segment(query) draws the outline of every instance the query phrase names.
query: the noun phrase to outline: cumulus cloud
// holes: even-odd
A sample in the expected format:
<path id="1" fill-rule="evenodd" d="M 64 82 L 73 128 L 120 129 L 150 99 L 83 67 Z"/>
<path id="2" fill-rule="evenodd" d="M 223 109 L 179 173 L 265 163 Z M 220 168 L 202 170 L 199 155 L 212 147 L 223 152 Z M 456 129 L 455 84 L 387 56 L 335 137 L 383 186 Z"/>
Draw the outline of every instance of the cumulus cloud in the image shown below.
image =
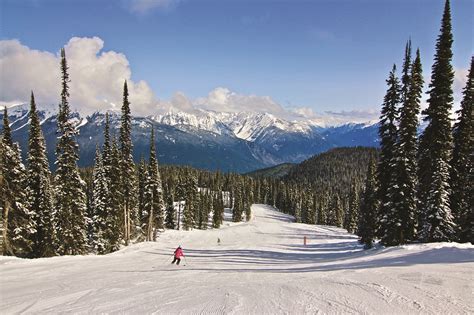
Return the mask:
<path id="1" fill-rule="evenodd" d="M 168 9 L 178 4 L 181 0 L 126 0 L 126 5 L 131 12 L 137 14 L 142 15 L 156 9 Z"/>
<path id="2" fill-rule="evenodd" d="M 96 111 L 114 109 L 119 111 L 122 101 L 123 80 L 128 80 L 129 96 L 132 113 L 141 116 L 154 115 L 168 111 L 178 111 L 193 112 L 200 109 L 235 113 L 242 112 L 269 113 L 281 118 L 292 120 L 311 120 L 319 124 L 351 122 L 364 122 L 376 119 L 379 113 L 375 111 L 349 111 L 317 113 L 311 108 L 305 107 L 288 109 L 283 107 L 269 96 L 248 95 L 240 94 L 224 87 L 218 87 L 209 92 L 207 96 L 191 100 L 182 92 L 176 92 L 170 100 L 159 100 L 145 81 L 132 82 L 130 65 L 125 55 L 114 51 L 103 51 L 104 43 L 99 37 L 87 38 L 73 37 L 65 46 L 70 76 L 70 103 L 72 108 L 84 114 L 90 114 Z M 35 92 L 36 98 L 39 108 L 52 105 L 56 107 L 60 99 L 60 61 L 59 52 L 54 53 L 32 49 L 15 40 L 2 40 L 0 44 L 0 105 L 9 105 L 28 102 L 31 89 Z"/>
<path id="3" fill-rule="evenodd" d="M 316 113 L 313 109 L 306 107 L 299 108 L 292 109 L 292 113 L 301 119 L 309 120 L 320 126 L 338 125 L 350 122 L 355 123 L 374 123 L 378 121 L 379 115 L 379 111 L 372 109 L 361 110 L 339 111 L 326 111 L 322 113 Z"/>
<path id="4" fill-rule="evenodd" d="M 87 38 L 81 38 L 73 37 L 65 47 L 70 77 L 70 103 L 72 108 L 87 114 L 97 110 L 119 107 L 122 101 L 122 92 L 124 79 L 128 81 L 128 85 L 132 110 L 139 115 L 144 115 L 157 106 L 156 97 L 146 82 L 142 81 L 135 82 L 131 80 L 131 70 L 128 60 L 123 54 L 112 51 L 102 52 L 104 43 L 99 37 Z M 0 89 L 0 102 L 4 104 L 21 101 L 28 102 L 30 90 L 34 91 L 37 102 L 46 105 L 59 104 L 60 80 L 59 54 L 35 50 L 23 45 L 17 40 L 2 40 L 0 44 L 0 79 L 2 83 Z"/>
<path id="5" fill-rule="evenodd" d="M 283 115 L 288 112 L 280 105 L 273 100 L 268 96 L 244 95 L 235 93 L 224 87 L 218 87 L 210 92 L 207 97 L 199 98 L 194 101 L 195 106 L 199 108 L 221 112 L 243 112 L 271 113 L 277 115 Z"/>

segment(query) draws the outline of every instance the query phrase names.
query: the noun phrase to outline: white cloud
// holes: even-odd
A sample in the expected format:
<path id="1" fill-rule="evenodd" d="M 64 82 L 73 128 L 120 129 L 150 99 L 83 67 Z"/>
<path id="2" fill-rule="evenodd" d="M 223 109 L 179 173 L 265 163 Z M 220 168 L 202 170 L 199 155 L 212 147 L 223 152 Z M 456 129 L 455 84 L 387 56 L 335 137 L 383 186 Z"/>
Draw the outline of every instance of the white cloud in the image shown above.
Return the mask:
<path id="1" fill-rule="evenodd" d="M 136 14 L 143 15 L 153 10 L 158 9 L 168 9 L 178 4 L 181 0 L 126 0 L 126 5 L 131 12 Z"/>
<path id="2" fill-rule="evenodd" d="M 97 110 L 111 108 L 115 104 L 122 104 L 123 81 L 128 80 L 128 85 L 132 112 L 141 116 L 148 113 L 157 106 L 156 97 L 146 82 L 142 81 L 135 82 L 131 80 L 131 70 L 128 60 L 123 54 L 112 51 L 102 52 L 104 43 L 99 37 L 87 38 L 81 38 L 73 37 L 65 47 L 70 77 L 70 103 L 72 108 L 87 114 Z M 60 98 L 60 78 L 59 55 L 44 51 L 33 50 L 16 40 L 2 40 L 0 44 L 0 103 L 10 103 L 17 101 L 28 102 L 31 89 L 35 92 L 36 101 L 41 105 L 58 105 Z"/>
<path id="3" fill-rule="evenodd" d="M 298 108 L 292 109 L 292 113 L 293 113 L 297 116 L 296 120 L 297 119 L 309 120 L 318 125 L 323 126 L 339 125 L 351 122 L 354 123 L 376 123 L 379 118 L 379 111 L 372 109 L 363 110 L 337 111 L 326 111 L 323 113 L 316 113 L 313 109 L 306 107 Z"/>
<path id="4" fill-rule="evenodd" d="M 246 111 L 244 112 L 270 113 L 281 116 L 287 114 L 287 111 L 280 105 L 274 101 L 268 96 L 244 95 L 238 94 L 229 90 L 228 88 L 218 87 L 210 92 L 207 97 L 199 98 L 194 101 L 194 105 L 199 108 L 221 112 L 239 112 Z"/>
<path id="5" fill-rule="evenodd" d="M 207 96 L 191 100 L 182 92 L 176 92 L 170 100 L 159 100 L 145 81 L 131 81 L 131 70 L 129 62 L 124 54 L 113 51 L 103 51 L 104 43 L 99 37 L 81 38 L 74 37 L 69 40 L 65 47 L 70 77 L 70 103 L 72 108 L 86 114 L 101 110 L 114 109 L 119 110 L 122 103 L 123 82 L 127 79 L 132 113 L 139 116 L 154 115 L 171 110 L 190 112 L 199 109 L 212 110 L 218 112 L 242 112 L 269 113 L 281 118 L 292 120 L 312 120 L 317 123 L 366 122 L 378 117 L 378 111 L 352 111 L 316 113 L 310 107 L 292 108 L 284 108 L 269 96 L 247 95 L 236 93 L 225 87 L 218 87 L 209 92 Z M 56 107 L 60 99 L 60 80 L 59 53 L 34 50 L 22 44 L 17 40 L 2 40 L 0 44 L 0 105 L 7 105 L 29 102 L 30 90 L 33 90 L 39 107 L 51 105 Z"/>

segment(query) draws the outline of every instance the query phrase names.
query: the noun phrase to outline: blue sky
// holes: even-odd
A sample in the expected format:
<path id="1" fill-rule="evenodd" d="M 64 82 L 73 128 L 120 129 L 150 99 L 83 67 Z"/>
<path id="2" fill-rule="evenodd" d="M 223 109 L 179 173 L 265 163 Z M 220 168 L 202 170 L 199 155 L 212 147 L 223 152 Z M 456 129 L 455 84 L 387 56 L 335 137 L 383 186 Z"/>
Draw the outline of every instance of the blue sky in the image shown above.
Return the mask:
<path id="1" fill-rule="evenodd" d="M 125 55 L 131 70 L 131 79 L 136 82 L 144 79 L 158 99 L 170 99 L 178 90 L 191 99 L 203 97 L 217 87 L 224 87 L 241 95 L 269 96 L 284 107 L 308 107 L 318 112 L 378 109 L 385 92 L 385 79 L 393 63 L 400 64 L 406 40 L 411 37 L 414 48 L 420 46 L 425 75 L 429 75 L 444 4 L 444 0 L 358 0 L 279 1 L 263 0 L 248 1 L 230 0 L 213 1 L 185 0 L 124 0 L 120 1 L 64 0 L 1 0 L 1 40 L 17 39 L 23 45 L 35 50 L 57 53 L 72 37 L 98 37 L 104 42 L 102 51 L 113 51 Z M 453 18 L 454 48 L 454 67 L 462 71 L 467 68 L 473 50 L 473 0 L 454 0 L 451 5 Z"/>

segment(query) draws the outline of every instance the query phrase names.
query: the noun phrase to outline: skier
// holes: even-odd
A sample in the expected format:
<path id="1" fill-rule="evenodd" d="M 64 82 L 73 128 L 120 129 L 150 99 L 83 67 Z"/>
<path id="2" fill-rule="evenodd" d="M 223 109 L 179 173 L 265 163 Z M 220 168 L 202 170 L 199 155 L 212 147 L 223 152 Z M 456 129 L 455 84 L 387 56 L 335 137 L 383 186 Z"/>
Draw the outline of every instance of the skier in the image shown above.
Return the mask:
<path id="1" fill-rule="evenodd" d="M 184 254 L 182 249 L 180 245 L 179 245 L 177 249 L 174 252 L 174 260 L 172 262 L 173 265 L 176 261 L 176 263 L 178 266 L 181 260 L 181 257 L 184 257 Z"/>

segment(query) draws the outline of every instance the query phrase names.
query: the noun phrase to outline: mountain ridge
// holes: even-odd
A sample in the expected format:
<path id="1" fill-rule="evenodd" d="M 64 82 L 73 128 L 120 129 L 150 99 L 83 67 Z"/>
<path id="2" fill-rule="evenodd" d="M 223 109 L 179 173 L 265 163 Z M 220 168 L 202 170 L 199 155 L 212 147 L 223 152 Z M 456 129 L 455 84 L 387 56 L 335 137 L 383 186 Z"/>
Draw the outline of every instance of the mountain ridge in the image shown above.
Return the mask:
<path id="1" fill-rule="evenodd" d="M 236 113 L 220 113 L 199 109 L 191 112 L 171 111 L 164 114 L 142 117 L 132 116 L 132 138 L 134 145 L 134 158 L 137 162 L 142 157 L 148 157 L 150 132 L 152 124 L 155 128 L 159 162 L 166 164 L 188 165 L 202 169 L 242 172 L 246 172 L 283 163 L 298 163 L 318 153 L 324 152 L 334 147 L 363 145 L 378 146 L 377 125 L 350 123 L 338 126 L 322 127 L 308 120 L 296 121 L 289 121 L 267 113 L 252 113 L 248 112 Z M 103 128 L 105 111 L 98 111 L 86 116 L 74 111 L 71 116 L 79 132 L 77 139 L 80 150 L 79 166 L 92 166 L 96 145 L 103 144 Z M 19 142 L 24 156 L 27 151 L 28 128 L 29 122 L 28 114 L 29 108 L 27 104 L 10 107 L 9 116 L 14 140 Z M 54 149 L 56 138 L 56 114 L 53 107 L 39 109 L 39 114 L 43 131 L 45 136 L 50 164 L 54 159 Z M 120 111 L 109 110 L 112 134 L 117 134 L 120 124 Z"/>

